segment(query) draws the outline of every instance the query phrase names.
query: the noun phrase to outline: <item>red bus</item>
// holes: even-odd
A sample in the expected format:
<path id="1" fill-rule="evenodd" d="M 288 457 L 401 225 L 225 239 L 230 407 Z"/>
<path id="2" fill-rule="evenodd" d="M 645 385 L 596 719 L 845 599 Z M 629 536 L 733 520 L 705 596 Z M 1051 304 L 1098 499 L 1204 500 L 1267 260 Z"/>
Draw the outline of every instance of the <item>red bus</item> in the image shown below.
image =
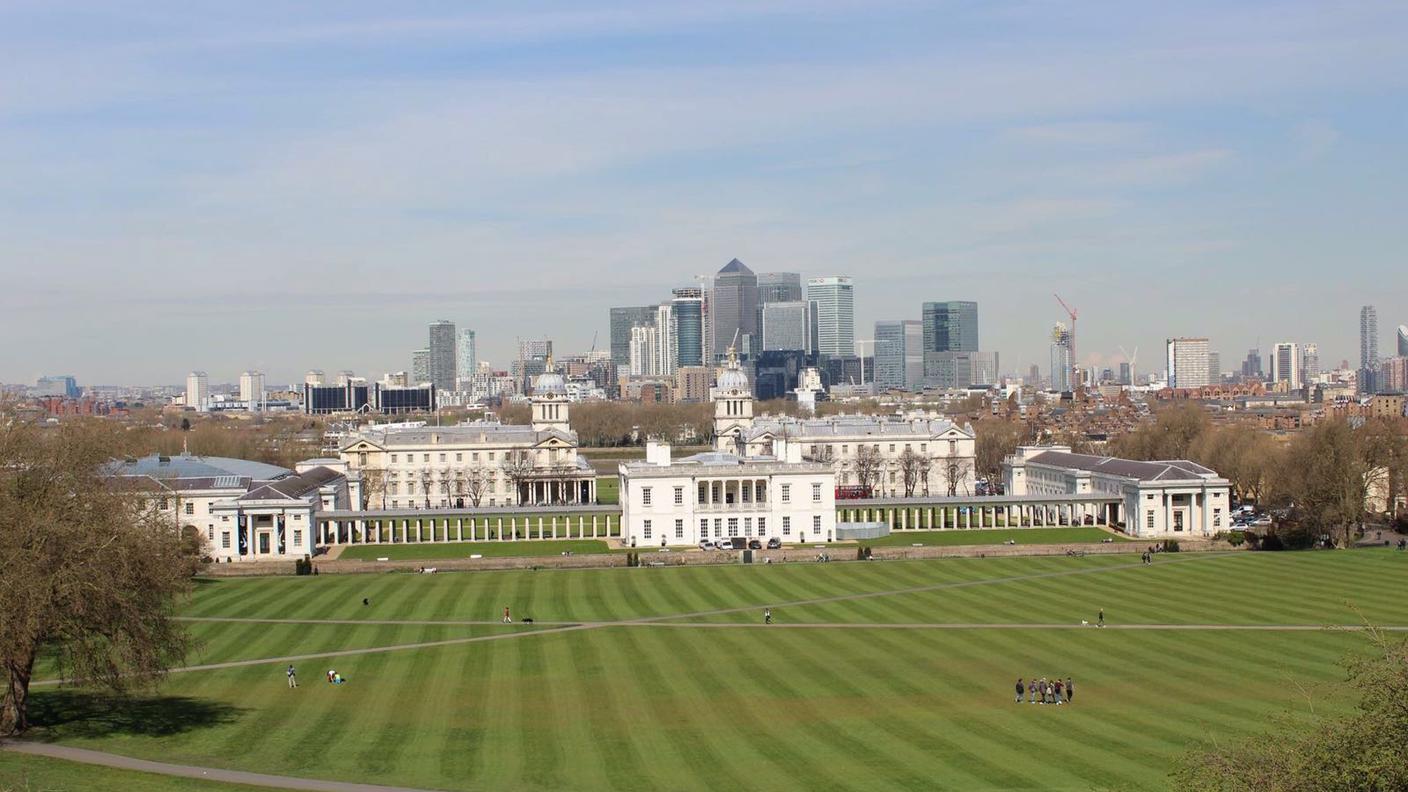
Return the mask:
<path id="1" fill-rule="evenodd" d="M 872 488 L 867 485 L 844 485 L 835 487 L 835 500 L 867 499 L 872 497 Z"/>

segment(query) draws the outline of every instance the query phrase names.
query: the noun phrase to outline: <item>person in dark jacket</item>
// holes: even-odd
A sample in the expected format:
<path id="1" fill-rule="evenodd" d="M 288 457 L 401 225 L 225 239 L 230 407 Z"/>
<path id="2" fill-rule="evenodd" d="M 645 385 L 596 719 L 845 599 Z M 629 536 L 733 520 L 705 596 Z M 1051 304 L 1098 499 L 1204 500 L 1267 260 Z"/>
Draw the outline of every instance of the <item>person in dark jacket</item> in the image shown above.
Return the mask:
<path id="1" fill-rule="evenodd" d="M 1018 678 L 1015 685 L 1016 699 L 1016 703 L 1021 704 L 1025 693 L 1025 689 L 1022 678 Z"/>

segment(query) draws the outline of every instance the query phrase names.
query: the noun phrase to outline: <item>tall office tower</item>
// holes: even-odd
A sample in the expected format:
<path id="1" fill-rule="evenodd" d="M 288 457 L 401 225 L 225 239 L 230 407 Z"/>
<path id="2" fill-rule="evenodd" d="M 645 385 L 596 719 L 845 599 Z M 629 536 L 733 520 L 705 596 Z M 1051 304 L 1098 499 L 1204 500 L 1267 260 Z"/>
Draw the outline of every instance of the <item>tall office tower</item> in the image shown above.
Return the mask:
<path id="1" fill-rule="evenodd" d="M 888 320 L 875 323 L 875 383 L 881 387 L 916 390 L 922 387 L 924 372 L 923 323 L 918 320 Z"/>
<path id="2" fill-rule="evenodd" d="M 1318 353 L 1318 344 L 1311 342 L 1301 346 L 1301 375 L 1304 383 L 1311 384 L 1315 382 L 1320 373 L 1320 365 Z"/>
<path id="3" fill-rule="evenodd" d="M 761 351 L 799 351 L 808 352 L 808 303 L 803 301 L 779 301 L 761 304 Z"/>
<path id="4" fill-rule="evenodd" d="M 758 285 L 757 276 L 735 257 L 714 276 L 712 294 L 710 302 L 710 320 L 713 332 L 712 354 L 716 358 L 725 355 L 737 335 L 740 346 L 744 344 L 743 336 L 756 336 L 758 332 Z"/>
<path id="5" fill-rule="evenodd" d="M 1272 368 L 1270 378 L 1272 382 L 1286 382 L 1291 390 L 1298 389 L 1302 386 L 1301 362 L 1299 345 L 1292 342 L 1275 343 L 1271 359 Z"/>
<path id="6" fill-rule="evenodd" d="M 456 390 L 463 391 L 469 391 L 478 368 L 476 332 L 474 330 L 466 328 L 458 331 L 455 350 L 456 362 Z"/>
<path id="7" fill-rule="evenodd" d="M 553 354 L 553 342 L 548 339 L 519 339 L 518 344 L 518 356 L 520 360 L 531 360 L 540 359 L 545 360 Z M 653 324 L 654 318 L 653 314 L 654 306 L 650 307 L 651 314 L 644 323 L 648 325 Z"/>
<path id="8" fill-rule="evenodd" d="M 245 402 L 247 410 L 251 412 L 263 412 L 267 402 L 264 373 L 257 371 L 246 371 L 241 374 L 239 382 L 240 400 Z"/>
<path id="9" fill-rule="evenodd" d="M 1210 384 L 1216 384 L 1222 381 L 1221 355 L 1219 351 L 1210 351 L 1208 354 L 1208 364 L 1209 380 Z"/>
<path id="10" fill-rule="evenodd" d="M 207 411 L 209 404 L 209 395 L 208 374 L 203 371 L 193 371 L 188 374 L 186 381 L 186 394 L 185 398 L 186 406 L 201 412 Z"/>
<path id="11" fill-rule="evenodd" d="M 1265 376 L 1261 355 L 1259 349 L 1249 349 L 1247 356 L 1241 367 L 1242 376 L 1247 379 L 1261 379 Z"/>
<path id="12" fill-rule="evenodd" d="M 660 376 L 673 376 L 678 366 L 677 351 L 674 333 L 673 302 L 657 305 L 655 319 L 656 341 L 656 354 L 655 373 Z"/>
<path id="13" fill-rule="evenodd" d="M 610 309 L 610 341 L 611 361 L 621 367 L 627 367 L 630 362 L 630 351 L 631 331 L 633 327 L 652 325 L 655 320 L 657 306 L 641 306 L 615 307 Z"/>
<path id="14" fill-rule="evenodd" d="M 1371 305 L 1366 305 L 1361 308 L 1360 315 L 1360 369 L 1367 369 L 1377 368 L 1378 363 L 1378 325 L 1376 308 Z"/>
<path id="15" fill-rule="evenodd" d="M 305 375 L 304 384 L 316 386 L 321 386 L 325 384 L 325 376 L 322 370 L 313 369 L 306 372 Z"/>
<path id="16" fill-rule="evenodd" d="M 410 374 L 412 381 L 412 386 L 417 386 L 422 383 L 430 382 L 430 372 L 429 365 L 430 351 L 424 348 L 412 351 Z"/>
<path id="17" fill-rule="evenodd" d="M 1166 354 L 1169 388 L 1197 388 L 1209 385 L 1208 338 L 1174 338 L 1166 340 Z"/>
<path id="18" fill-rule="evenodd" d="M 1027 383 L 1033 387 L 1039 387 L 1041 379 L 1040 369 L 1038 364 L 1030 364 L 1027 376 Z"/>
<path id="19" fill-rule="evenodd" d="M 631 376 L 655 376 L 660 374 L 658 367 L 659 362 L 658 345 L 659 339 L 657 326 L 638 326 L 631 328 L 630 353 L 629 367 Z"/>
<path id="20" fill-rule="evenodd" d="M 979 344 L 978 303 L 971 301 L 948 301 L 944 302 L 926 302 L 922 304 L 923 339 L 925 351 L 943 352 L 978 351 Z"/>
<path id="21" fill-rule="evenodd" d="M 674 324 L 673 333 L 675 344 L 675 357 L 678 367 L 702 366 L 704 362 L 704 306 L 702 290 L 696 287 L 684 287 L 673 290 L 671 307 Z"/>
<path id="22" fill-rule="evenodd" d="M 1397 329 L 1397 355 L 1400 357 L 1408 357 L 1408 325 L 1399 325 Z"/>
<path id="23" fill-rule="evenodd" d="M 807 300 L 815 304 L 816 352 L 833 357 L 853 356 L 854 352 L 854 296 L 852 279 L 844 276 L 829 276 L 809 279 L 807 286 Z"/>
<path id="24" fill-rule="evenodd" d="M 1053 328 L 1051 335 L 1052 343 L 1050 347 L 1050 381 L 1051 389 L 1058 392 L 1072 391 L 1071 367 L 1070 332 L 1063 323 L 1057 322 Z"/>
<path id="25" fill-rule="evenodd" d="M 428 379 L 435 387 L 437 391 L 453 391 L 456 380 L 456 326 L 451 322 L 444 319 L 429 324 L 429 340 Z"/>
<path id="26" fill-rule="evenodd" d="M 759 305 L 774 302 L 798 302 L 804 299 L 801 277 L 799 273 L 783 272 L 765 272 L 757 274 L 758 296 Z"/>
<path id="27" fill-rule="evenodd" d="M 1120 385 L 1129 386 L 1133 385 L 1132 378 L 1132 371 L 1129 361 L 1124 361 L 1119 364 L 1119 373 L 1118 382 Z"/>

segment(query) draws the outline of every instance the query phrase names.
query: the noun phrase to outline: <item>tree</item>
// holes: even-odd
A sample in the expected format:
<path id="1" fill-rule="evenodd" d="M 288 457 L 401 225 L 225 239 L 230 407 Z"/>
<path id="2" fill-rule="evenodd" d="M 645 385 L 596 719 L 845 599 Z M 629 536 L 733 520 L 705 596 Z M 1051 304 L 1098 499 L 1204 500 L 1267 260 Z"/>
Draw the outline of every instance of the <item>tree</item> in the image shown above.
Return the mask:
<path id="1" fill-rule="evenodd" d="M 1187 458 L 1196 440 L 1209 429 L 1211 422 L 1203 407 L 1196 403 L 1188 402 L 1160 410 L 1152 424 L 1146 424 L 1111 441 L 1111 447 L 1116 456 L 1139 460 L 1162 460 Z"/>
<path id="2" fill-rule="evenodd" d="M 949 457 L 941 460 L 940 471 L 946 490 L 946 495 L 950 497 L 957 496 L 959 488 L 963 487 L 966 491 L 966 483 L 968 475 L 972 471 L 971 464 L 967 459 L 959 457 Z"/>
<path id="3" fill-rule="evenodd" d="M 880 452 L 873 445 L 858 444 L 855 460 L 853 465 L 858 485 L 864 488 L 873 489 L 879 484 L 883 463 Z M 827 448 L 831 448 L 828 443 Z"/>
<path id="4" fill-rule="evenodd" d="M 904 497 L 912 497 L 918 484 L 922 481 L 927 482 L 931 460 L 927 455 L 916 452 L 906 447 L 899 457 L 899 466 L 903 487 Z"/>
<path id="5" fill-rule="evenodd" d="M 490 474 L 484 469 L 477 466 L 468 470 L 462 479 L 463 493 L 469 500 L 471 507 L 477 508 L 480 504 L 490 482 Z"/>
<path id="6" fill-rule="evenodd" d="M 379 468 L 364 468 L 359 470 L 360 476 L 360 492 L 361 508 L 366 511 L 374 501 L 379 509 L 385 505 L 385 494 L 387 483 L 386 471 Z"/>
<path id="7" fill-rule="evenodd" d="M 1353 532 L 1363 517 L 1366 499 L 1380 472 L 1366 457 L 1365 438 L 1344 420 L 1327 420 L 1300 434 L 1292 443 L 1278 480 L 1281 500 L 1292 505 L 1291 514 L 1292 525 L 1313 539 L 1326 535 L 1338 538 L 1346 545 L 1350 544 Z"/>
<path id="8" fill-rule="evenodd" d="M 1005 458 L 1016 453 L 1016 449 L 1028 435 L 1027 427 L 1023 424 L 1011 421 L 989 419 L 976 422 L 975 465 L 975 472 L 993 481 L 1001 479 L 1003 472 L 1003 463 Z"/>
<path id="9" fill-rule="evenodd" d="M 429 496 L 433 488 L 433 479 L 432 472 L 427 468 L 422 468 L 419 472 L 419 476 L 417 482 L 424 498 L 424 508 L 430 509 L 430 504 Z"/>
<path id="10" fill-rule="evenodd" d="M 118 691 L 153 681 L 184 658 L 189 642 L 182 624 L 170 618 L 176 599 L 188 590 L 196 564 L 182 553 L 181 532 L 153 507 L 152 492 L 117 486 L 102 473 L 121 441 L 105 426 L 74 420 L 41 431 L 0 403 L 0 559 L 0 670 L 5 686 L 0 698 L 0 735 L 15 735 L 28 729 L 29 686 L 37 656 L 53 652 L 61 678 Z"/>
<path id="11" fill-rule="evenodd" d="M 522 483 L 530 478 L 534 470 L 534 467 L 528 452 L 521 450 L 505 452 L 501 465 L 501 469 L 511 485 L 515 504 L 522 505 Z"/>
<path id="12" fill-rule="evenodd" d="M 1408 763 L 1403 760 L 1403 747 L 1408 740 L 1408 644 L 1371 629 L 1368 633 L 1373 652 L 1353 655 L 1345 663 L 1349 686 L 1359 697 L 1357 712 L 1346 716 L 1314 718 L 1307 729 L 1303 718 L 1281 717 L 1278 731 L 1220 745 L 1204 745 L 1186 755 L 1173 775 L 1174 787 L 1187 792 L 1315 792 L 1333 790 L 1373 792 L 1408 789 Z"/>

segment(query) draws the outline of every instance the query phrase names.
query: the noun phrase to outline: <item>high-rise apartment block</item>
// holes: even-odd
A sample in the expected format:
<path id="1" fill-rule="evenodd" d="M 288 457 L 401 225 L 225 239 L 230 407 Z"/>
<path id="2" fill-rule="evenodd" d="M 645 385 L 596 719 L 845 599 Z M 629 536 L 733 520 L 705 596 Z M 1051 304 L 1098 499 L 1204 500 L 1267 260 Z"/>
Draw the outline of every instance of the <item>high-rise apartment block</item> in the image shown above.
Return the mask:
<path id="1" fill-rule="evenodd" d="M 1272 366 L 1270 379 L 1273 383 L 1285 382 L 1291 390 L 1302 388 L 1301 358 L 1299 344 L 1292 342 L 1276 343 L 1273 349 L 1271 361 Z"/>
<path id="2" fill-rule="evenodd" d="M 833 357 L 854 357 L 854 292 L 852 279 L 844 276 L 829 276 L 809 279 L 807 286 L 807 300 L 815 313 L 816 337 L 816 352 Z"/>
<path id="3" fill-rule="evenodd" d="M 1209 368 L 1209 344 L 1207 338 L 1172 338 L 1166 341 L 1166 356 L 1169 388 L 1198 388 L 1207 386 L 1211 382 Z"/>
<path id="4" fill-rule="evenodd" d="M 427 347 L 412 352 L 410 374 L 412 381 L 412 386 L 430 382 L 430 351 Z"/>
<path id="5" fill-rule="evenodd" d="M 239 381 L 239 390 L 240 400 L 245 403 L 247 410 L 251 412 L 264 412 L 267 400 L 267 391 L 265 385 L 265 377 L 263 373 L 258 371 L 246 371 L 241 374 Z"/>
<path id="6" fill-rule="evenodd" d="M 192 371 L 187 375 L 185 402 L 186 406 L 192 409 L 203 412 L 209 408 L 209 385 L 207 372 L 201 371 Z"/>
<path id="7" fill-rule="evenodd" d="M 476 332 L 472 329 L 464 328 L 459 330 L 455 346 L 456 368 L 456 380 L 455 389 L 461 391 L 469 391 L 478 368 Z"/>
<path id="8" fill-rule="evenodd" d="M 440 320 L 429 325 L 428 361 L 428 379 L 439 391 L 450 391 L 454 389 L 456 381 L 456 326 L 448 320 Z"/>

